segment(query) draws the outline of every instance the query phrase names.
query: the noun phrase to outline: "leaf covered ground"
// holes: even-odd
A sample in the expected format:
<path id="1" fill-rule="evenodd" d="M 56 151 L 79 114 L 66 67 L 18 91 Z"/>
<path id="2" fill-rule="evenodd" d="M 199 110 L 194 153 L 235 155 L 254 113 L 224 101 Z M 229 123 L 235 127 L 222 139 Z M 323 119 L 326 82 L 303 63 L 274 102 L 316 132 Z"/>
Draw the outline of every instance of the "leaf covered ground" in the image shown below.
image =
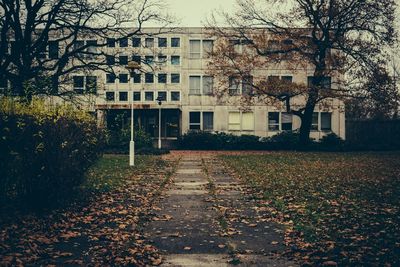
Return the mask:
<path id="1" fill-rule="evenodd" d="M 250 154 L 229 155 L 221 156 L 227 165 L 245 182 L 253 187 L 254 197 L 259 199 L 259 208 L 267 212 L 269 218 L 287 224 L 285 240 L 289 253 L 294 255 L 306 265 L 373 265 L 400 266 L 400 152 L 352 153 L 317 153 L 277 152 L 262 155 Z"/>
<path id="2" fill-rule="evenodd" d="M 175 164 L 173 160 L 165 161 L 161 157 L 149 156 L 137 156 L 136 168 L 129 168 L 126 155 L 106 155 L 94 166 L 88 172 L 86 182 L 79 191 L 81 195 L 92 195 L 87 199 L 82 197 L 74 204 L 62 209 L 38 213 L 17 212 L 10 214 L 2 214 L 0 221 L 0 266 L 7 265 L 132 265 L 160 264 L 161 260 L 155 247 L 146 243 L 140 230 L 141 225 L 150 211 L 160 192 L 169 182 Z"/>

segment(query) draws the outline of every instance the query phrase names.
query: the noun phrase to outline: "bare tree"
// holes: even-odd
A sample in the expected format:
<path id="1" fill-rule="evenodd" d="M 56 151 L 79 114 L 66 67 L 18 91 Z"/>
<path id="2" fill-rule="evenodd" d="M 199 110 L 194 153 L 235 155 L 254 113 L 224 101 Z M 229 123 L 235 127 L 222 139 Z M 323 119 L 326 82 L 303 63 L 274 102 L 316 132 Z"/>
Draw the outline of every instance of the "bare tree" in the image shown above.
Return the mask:
<path id="1" fill-rule="evenodd" d="M 277 0 L 237 0 L 238 10 L 235 14 L 220 13 L 229 27 L 218 27 L 218 20 L 213 16 L 209 22 L 210 34 L 217 38 L 217 44 L 211 56 L 209 67 L 211 73 L 222 78 L 228 76 L 236 76 L 251 87 L 252 94 L 243 97 L 251 100 L 263 98 L 271 102 L 285 103 L 287 111 L 301 118 L 300 141 L 303 145 L 308 143 L 314 109 L 317 105 L 326 103 L 331 99 L 354 94 L 348 90 L 351 86 L 350 82 L 359 84 L 365 74 L 373 72 L 384 62 L 383 48 L 392 44 L 395 38 L 394 22 L 395 0 L 293 0 L 289 1 Z M 260 69 L 271 69 L 278 66 L 295 71 L 311 69 L 314 75 L 308 83 L 292 84 L 288 81 L 266 80 L 264 72 L 256 72 Z M 303 99 L 304 104 L 293 99 Z"/>
<path id="2" fill-rule="evenodd" d="M 36 94 L 46 94 L 59 95 L 63 93 L 57 90 L 61 79 L 71 73 L 83 70 L 99 70 L 112 71 L 105 59 L 108 52 L 102 48 L 107 46 L 107 40 L 117 42 L 124 40 L 132 36 L 143 35 L 142 27 L 146 22 L 159 23 L 161 29 L 171 22 L 171 17 L 162 13 L 165 7 L 161 0 L 25 0 L 0 0 L 0 80 L 11 82 L 11 94 L 30 98 Z M 110 37 L 115 39 L 106 39 Z"/>

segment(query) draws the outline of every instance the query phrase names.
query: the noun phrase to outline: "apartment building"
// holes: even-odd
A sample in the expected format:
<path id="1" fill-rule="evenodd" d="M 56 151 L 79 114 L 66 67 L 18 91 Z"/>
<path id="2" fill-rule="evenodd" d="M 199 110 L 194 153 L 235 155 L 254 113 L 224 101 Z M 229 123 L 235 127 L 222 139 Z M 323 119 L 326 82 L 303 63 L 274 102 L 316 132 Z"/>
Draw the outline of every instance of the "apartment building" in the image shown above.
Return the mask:
<path id="1" fill-rule="evenodd" d="M 114 73 L 98 72 L 91 74 L 75 74 L 72 78 L 74 91 L 82 93 L 94 86 L 98 95 L 91 100 L 100 122 L 105 123 L 120 115 L 129 120 L 131 103 L 133 103 L 135 125 L 143 129 L 154 137 L 158 137 L 159 114 L 161 110 L 161 135 L 163 139 L 175 140 L 178 136 L 192 130 L 196 130 L 254 135 L 264 137 L 274 135 L 282 131 L 300 128 L 300 119 L 274 106 L 256 102 L 251 106 L 243 109 L 239 102 L 234 100 L 243 92 L 247 90 L 245 84 L 233 83 L 227 76 L 227 82 L 231 83 L 228 91 L 234 96 L 221 99 L 212 94 L 218 85 L 207 69 L 208 63 L 207 54 L 213 47 L 214 42 L 209 36 L 204 28 L 184 28 L 177 31 L 171 31 L 164 34 L 150 35 L 122 39 L 117 41 L 111 37 L 107 41 L 107 51 L 117 56 L 107 56 L 106 63 L 114 68 Z M 338 100 L 330 100 L 329 108 L 317 106 L 313 118 L 311 138 L 319 139 L 328 133 L 333 132 L 343 138 L 345 137 L 345 123 L 344 104 Z M 299 83 L 307 83 L 312 79 L 313 69 L 308 69 L 296 71 L 286 69 L 278 64 L 270 69 L 260 70 L 266 79 L 282 79 Z M 131 60 L 140 64 L 141 68 L 131 75 L 126 67 Z M 158 31 L 150 28 L 145 30 L 149 33 Z M 329 86 L 334 77 L 328 79 Z M 294 102 L 305 100 L 298 99 Z"/>

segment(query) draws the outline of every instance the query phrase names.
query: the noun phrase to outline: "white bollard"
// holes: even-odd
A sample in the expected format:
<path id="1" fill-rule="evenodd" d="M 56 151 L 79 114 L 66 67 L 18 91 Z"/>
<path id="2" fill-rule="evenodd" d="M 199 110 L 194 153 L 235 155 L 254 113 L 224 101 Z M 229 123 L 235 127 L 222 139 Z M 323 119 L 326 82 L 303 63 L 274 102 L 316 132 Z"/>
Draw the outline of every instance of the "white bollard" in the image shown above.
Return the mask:
<path id="1" fill-rule="evenodd" d="M 129 164 L 130 166 L 134 166 L 134 152 L 135 150 L 134 145 L 134 141 L 130 141 L 129 152 Z"/>

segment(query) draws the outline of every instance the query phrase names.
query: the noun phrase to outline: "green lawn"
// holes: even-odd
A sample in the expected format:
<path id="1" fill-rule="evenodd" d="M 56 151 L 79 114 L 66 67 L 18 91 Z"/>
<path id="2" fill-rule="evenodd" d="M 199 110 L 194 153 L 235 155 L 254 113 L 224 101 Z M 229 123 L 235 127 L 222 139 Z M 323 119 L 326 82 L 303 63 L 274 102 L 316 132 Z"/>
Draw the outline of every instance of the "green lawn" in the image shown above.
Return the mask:
<path id="1" fill-rule="evenodd" d="M 135 156 L 135 167 L 129 167 L 129 156 L 125 155 L 105 154 L 100 160 L 87 171 L 85 184 L 81 187 L 85 189 L 97 191 L 108 191 L 119 186 L 123 185 L 126 180 L 138 174 L 144 174 L 150 172 L 157 171 L 157 169 L 162 170 L 166 167 L 166 162 L 164 161 L 158 156 L 141 155 Z"/>
<path id="2" fill-rule="evenodd" d="M 313 153 L 277 152 L 263 155 L 250 155 L 222 156 L 223 160 L 246 182 L 255 187 L 256 191 L 261 193 L 264 205 L 272 208 L 270 216 L 289 223 L 293 222 L 293 229 L 287 228 L 288 244 L 296 249 L 297 256 L 301 256 L 305 262 L 318 263 L 326 261 L 334 261 L 342 265 L 357 264 L 363 265 L 374 264 L 383 264 L 399 265 L 400 245 L 400 152 L 354 153 Z M 303 234 L 299 240 L 299 233 Z"/>

